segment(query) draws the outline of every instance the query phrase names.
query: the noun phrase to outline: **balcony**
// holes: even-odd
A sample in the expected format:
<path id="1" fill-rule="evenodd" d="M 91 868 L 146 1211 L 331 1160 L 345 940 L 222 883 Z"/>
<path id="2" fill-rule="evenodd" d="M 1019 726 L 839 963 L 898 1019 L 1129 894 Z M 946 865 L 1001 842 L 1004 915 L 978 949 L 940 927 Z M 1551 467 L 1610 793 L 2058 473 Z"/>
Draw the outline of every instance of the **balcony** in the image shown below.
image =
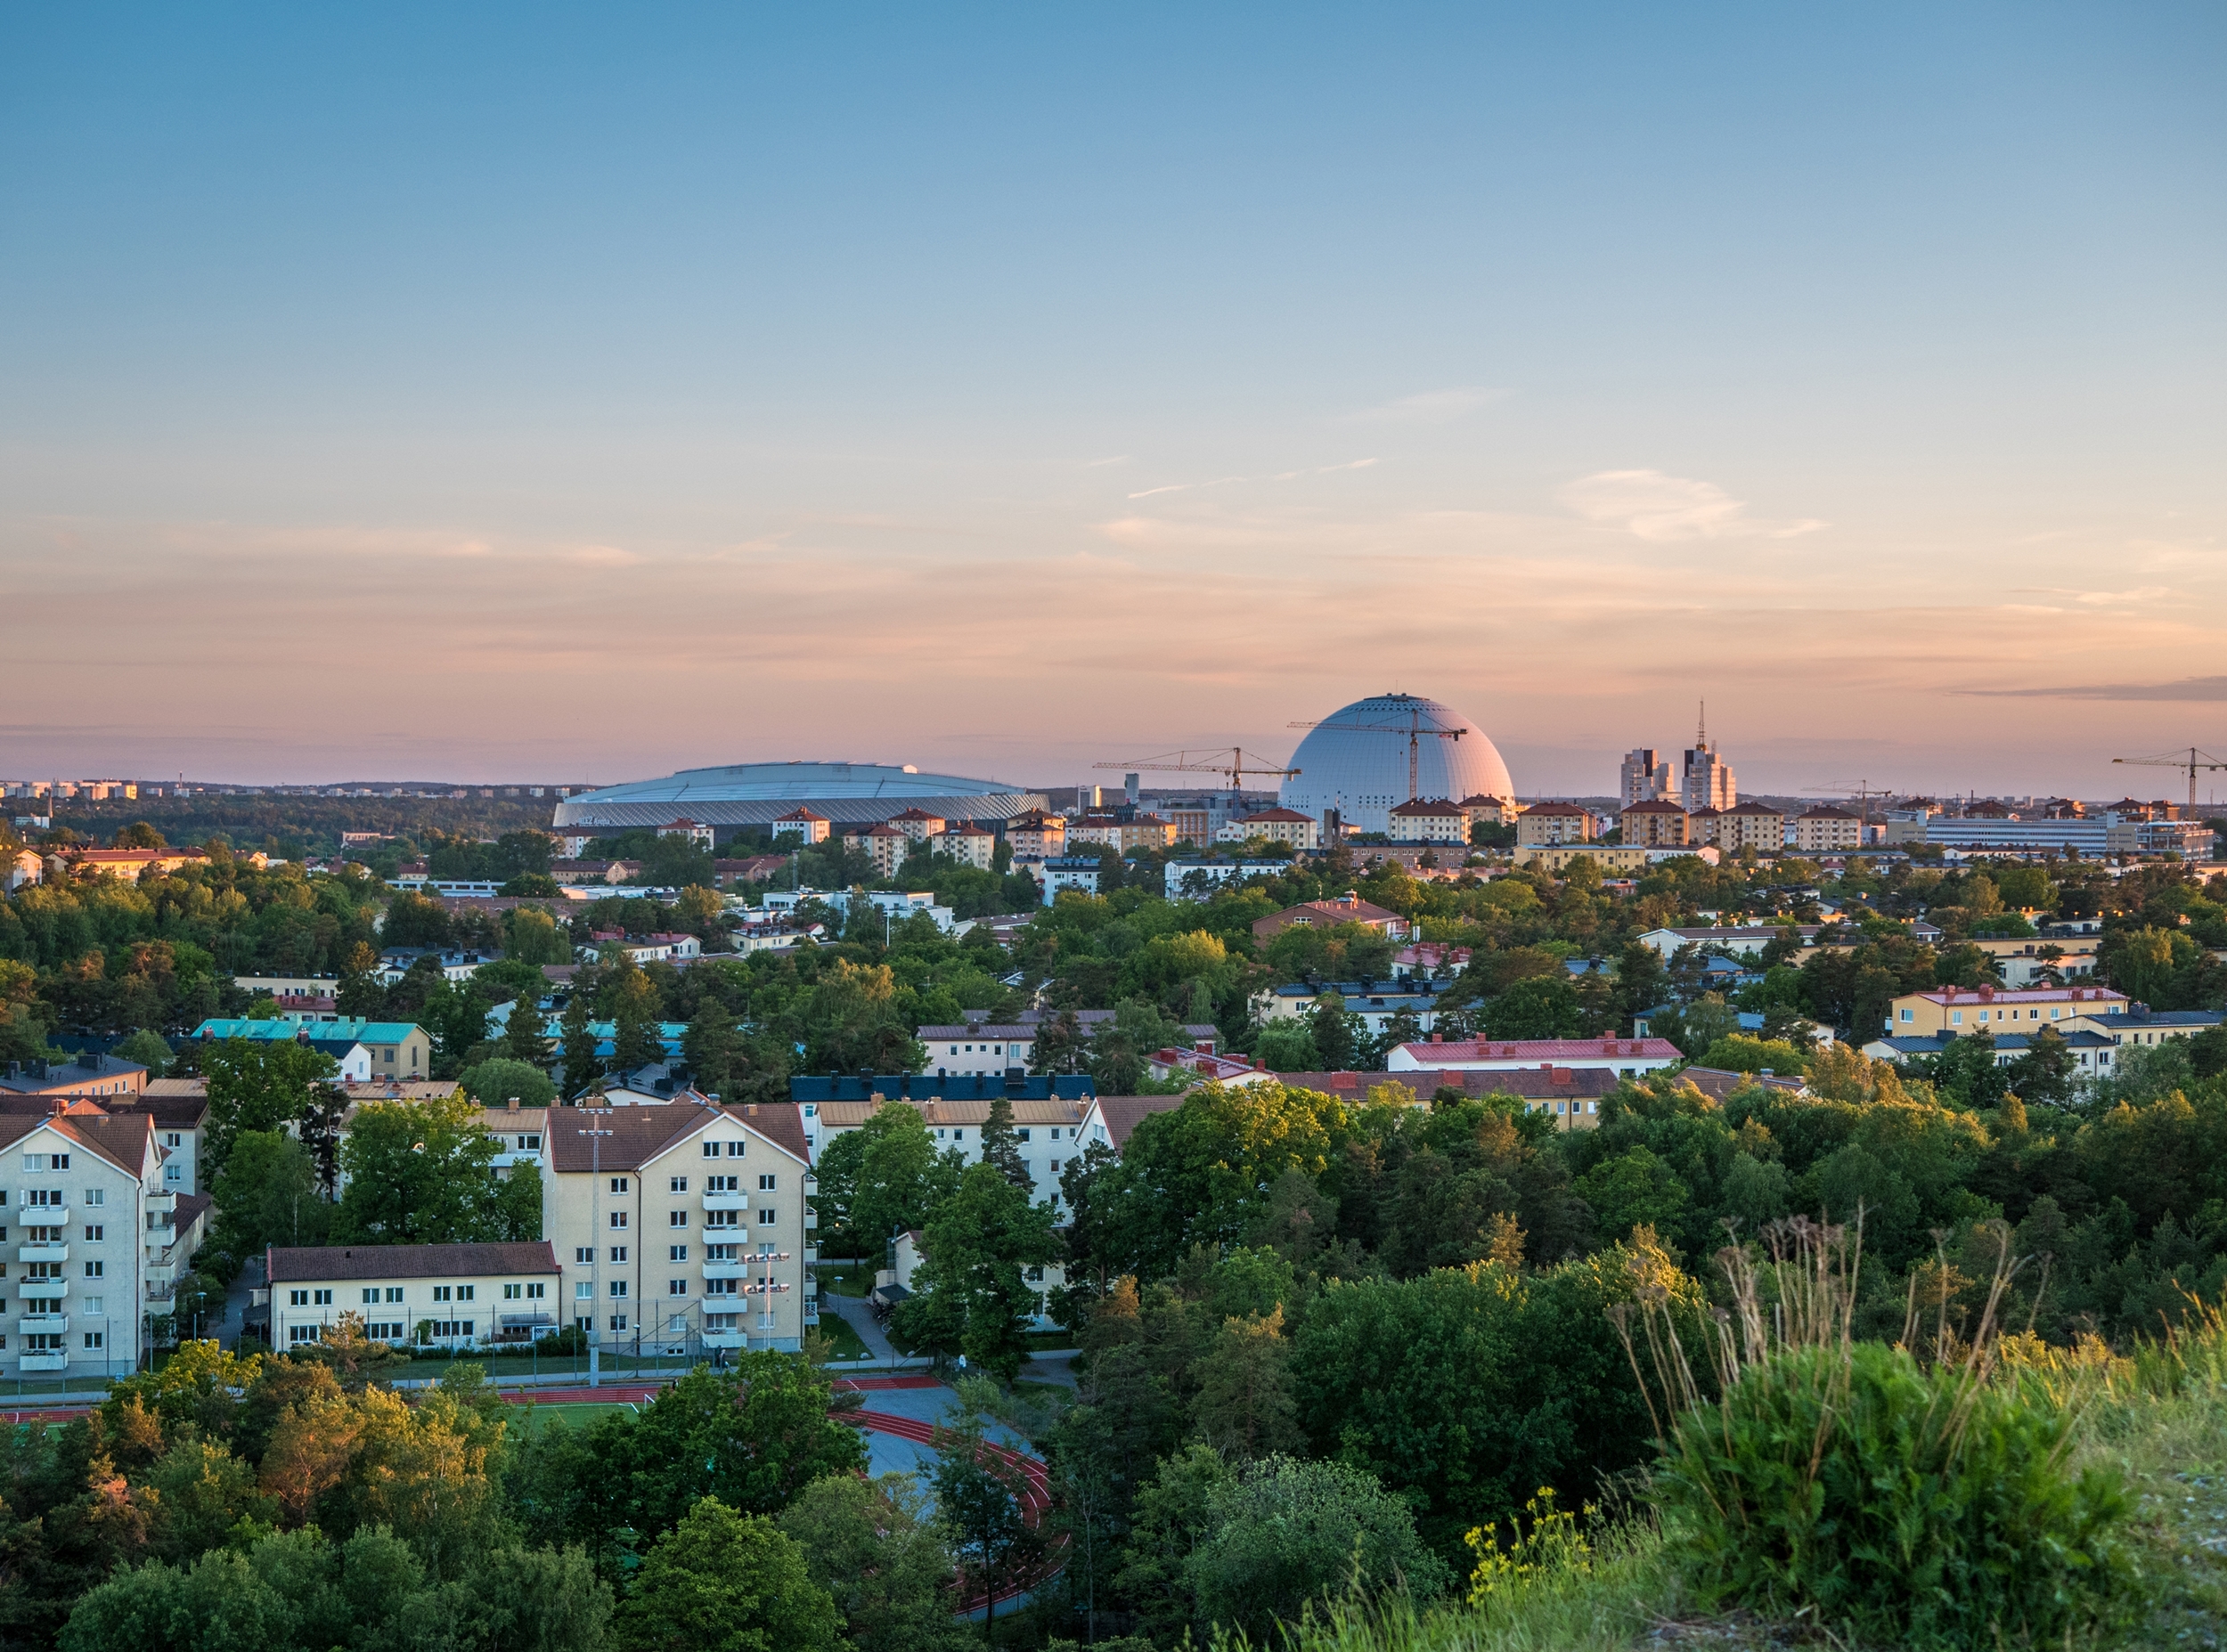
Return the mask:
<path id="1" fill-rule="evenodd" d="M 702 1345 L 706 1348 L 742 1350 L 747 1347 L 747 1333 L 738 1330 L 703 1332 Z"/>
<path id="2" fill-rule="evenodd" d="M 143 1203 L 149 1214 L 160 1214 L 175 1216 L 178 1194 L 174 1190 L 147 1193 Z"/>
<path id="3" fill-rule="evenodd" d="M 176 1290 L 175 1282 L 150 1282 L 145 1285 L 145 1298 L 149 1303 L 156 1306 L 158 1311 L 167 1311 L 168 1306 L 175 1299 Z"/>
<path id="4" fill-rule="evenodd" d="M 151 1263 L 143 1268 L 143 1278 L 151 1283 L 169 1284 L 175 1282 L 178 1275 L 179 1269 L 173 1264 Z"/>
<path id="5" fill-rule="evenodd" d="M 27 1243 L 17 1247 L 17 1259 L 23 1263 L 66 1263 L 69 1260 L 67 1242 L 55 1243 Z"/>
<path id="6" fill-rule="evenodd" d="M 54 1227 L 65 1227 L 70 1225 L 73 1213 L 69 1207 L 24 1207 L 20 1212 L 20 1218 L 26 1226 Z"/>
<path id="7" fill-rule="evenodd" d="M 751 1194 L 741 1192 L 706 1192 L 701 1195 L 702 1207 L 707 1210 L 746 1210 L 750 1208 Z"/>
<path id="8" fill-rule="evenodd" d="M 803 1258 L 805 1264 L 809 1265 L 817 1264 L 818 1258 L 818 1250 L 816 1246 L 807 1246 L 804 1249 Z"/>
<path id="9" fill-rule="evenodd" d="M 69 1282 L 64 1279 L 27 1279 L 20 1282 L 16 1292 L 26 1303 L 51 1301 L 58 1303 L 68 1295 Z"/>
<path id="10" fill-rule="evenodd" d="M 20 1334 L 66 1332 L 69 1325 L 69 1316 L 61 1313 L 27 1313 L 18 1317 L 17 1327 Z"/>
<path id="11" fill-rule="evenodd" d="M 702 1272 L 705 1279 L 738 1279 L 746 1277 L 751 1264 L 745 1261 L 734 1260 L 730 1261 L 706 1261 L 703 1265 Z"/>
<path id="12" fill-rule="evenodd" d="M 22 1373 L 29 1374 L 66 1371 L 69 1363 L 69 1355 L 63 1352 L 48 1353 L 27 1353 L 20 1356 L 19 1366 Z"/>
<path id="13" fill-rule="evenodd" d="M 738 1295 L 706 1296 L 697 1300 L 697 1308 L 704 1314 L 738 1314 L 741 1309 L 743 1298 Z"/>
<path id="14" fill-rule="evenodd" d="M 816 1229 L 818 1223 L 817 1210 L 809 1206 L 805 1206 L 804 1225 L 808 1230 Z"/>

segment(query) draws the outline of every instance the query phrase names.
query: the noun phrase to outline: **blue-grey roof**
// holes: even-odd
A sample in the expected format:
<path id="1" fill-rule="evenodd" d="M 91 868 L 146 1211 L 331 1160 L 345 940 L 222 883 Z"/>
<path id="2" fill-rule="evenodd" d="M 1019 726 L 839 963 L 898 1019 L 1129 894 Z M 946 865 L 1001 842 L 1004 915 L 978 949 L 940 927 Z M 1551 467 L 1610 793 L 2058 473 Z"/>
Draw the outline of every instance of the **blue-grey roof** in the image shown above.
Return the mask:
<path id="1" fill-rule="evenodd" d="M 910 766 L 806 761 L 736 764 L 681 771 L 670 776 L 606 787 L 558 802 L 553 825 L 619 828 L 664 826 L 681 816 L 711 826 L 767 825 L 800 806 L 808 806 L 836 823 L 879 821 L 914 806 L 950 819 L 999 821 L 1048 804 L 1043 796 L 1010 784 L 918 771 Z"/>

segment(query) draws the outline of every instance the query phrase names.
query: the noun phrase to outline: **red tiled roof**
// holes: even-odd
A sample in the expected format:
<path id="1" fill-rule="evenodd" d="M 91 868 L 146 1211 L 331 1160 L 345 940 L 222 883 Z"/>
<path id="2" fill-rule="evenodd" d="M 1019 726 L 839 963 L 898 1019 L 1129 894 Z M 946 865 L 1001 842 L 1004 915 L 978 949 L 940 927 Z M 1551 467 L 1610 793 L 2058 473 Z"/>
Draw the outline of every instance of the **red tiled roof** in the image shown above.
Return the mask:
<path id="1" fill-rule="evenodd" d="M 1507 1040 L 1416 1041 L 1399 1046 L 1420 1062 L 1436 1059 L 1455 1061 L 1505 1060 L 1537 1064 L 1580 1059 L 1593 1061 L 1614 1057 L 1675 1061 L 1683 1059 L 1682 1052 L 1668 1039 L 1652 1037 L 1642 1039 L 1618 1038 Z"/>

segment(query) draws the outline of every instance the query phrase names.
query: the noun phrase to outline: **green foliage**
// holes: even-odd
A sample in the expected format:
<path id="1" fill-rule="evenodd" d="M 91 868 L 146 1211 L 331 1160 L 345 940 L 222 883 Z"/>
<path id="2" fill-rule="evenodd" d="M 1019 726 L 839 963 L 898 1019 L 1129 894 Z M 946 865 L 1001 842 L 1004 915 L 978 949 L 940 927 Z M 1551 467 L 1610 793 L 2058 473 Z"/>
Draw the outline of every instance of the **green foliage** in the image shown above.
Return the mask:
<path id="1" fill-rule="evenodd" d="M 909 1475 L 892 1473 L 877 1477 L 828 1476 L 809 1482 L 779 1518 L 779 1528 L 800 1546 L 813 1583 L 830 1593 L 842 1619 L 845 1637 L 857 1652 L 959 1652 L 973 1644 L 972 1632 L 951 1616 L 950 1597 L 954 1562 L 945 1535 L 926 1495 Z"/>
<path id="2" fill-rule="evenodd" d="M 167 1072 L 172 1059 L 172 1051 L 167 1042 L 158 1033 L 143 1027 L 129 1034 L 116 1045 L 110 1053 L 121 1060 L 139 1064 L 147 1068 L 150 1078 L 160 1078 Z"/>
<path id="3" fill-rule="evenodd" d="M 464 1070 L 458 1078 L 463 1091 L 484 1107 L 501 1108 L 514 1099 L 523 1107 L 545 1108 L 556 1099 L 556 1086 L 540 1066 L 504 1056 L 487 1059 Z"/>
<path id="4" fill-rule="evenodd" d="M 836 1652 L 841 1642 L 839 1616 L 828 1591 L 812 1581 L 802 1549 L 764 1516 L 744 1515 L 707 1495 L 651 1546 L 616 1616 L 615 1643 L 624 1652 Z"/>
<path id="5" fill-rule="evenodd" d="M 2065 1461 L 2077 1412 L 2036 1383 L 2009 1375 L 1988 1380 L 1957 1364 L 1927 1369 L 1903 1349 L 1865 1344 L 1787 1348 L 1744 1371 L 1721 1401 L 1681 1416 L 1654 1479 L 1669 1550 L 1708 1599 L 1814 1610 L 1823 1622 L 1901 1647 L 1976 1648 L 2055 1642 L 2109 1613 L 2126 1581 L 2121 1531 L 2132 1510 L 2122 1485 L 2101 1470 L 2069 1471 Z"/>
<path id="6" fill-rule="evenodd" d="M 332 1226 L 334 1209 L 323 1198 L 314 1159 L 297 1139 L 275 1131 L 252 1131 L 236 1136 L 231 1153 L 211 1186 L 216 1218 L 210 1246 L 229 1259 L 231 1271 L 268 1245 L 317 1245 L 324 1242 Z"/>
<path id="7" fill-rule="evenodd" d="M 955 1150 L 939 1149 L 918 1108 L 900 1104 L 882 1107 L 853 1135 L 859 1141 L 848 1213 L 850 1228 L 858 1242 L 876 1250 L 895 1233 L 925 1225 L 934 1211 L 958 1191 L 963 1160 Z M 837 1164 L 838 1181 L 852 1161 L 852 1152 L 845 1152 Z"/>
<path id="8" fill-rule="evenodd" d="M 211 1044 L 199 1054 L 208 1094 L 207 1159 L 212 1169 L 222 1167 L 236 1136 L 243 1132 L 268 1132 L 303 1119 L 318 1091 L 331 1082 L 338 1070 L 331 1057 L 294 1040 L 228 1039 Z"/>
<path id="9" fill-rule="evenodd" d="M 498 1180 L 493 1164 L 502 1145 L 482 1124 L 478 1107 L 461 1095 L 420 1102 L 366 1103 L 358 1107 L 340 1152 L 347 1184 L 338 1212 L 338 1231 L 351 1242 L 382 1244 L 451 1243 L 537 1238 L 540 1225 L 540 1179 L 531 1166 L 518 1165 L 508 1180 Z"/>
<path id="10" fill-rule="evenodd" d="M 1543 1039 L 1576 1038 L 1585 1031 L 1576 989 L 1566 978 L 1539 976 L 1518 981 L 1487 1003 L 1479 1018 L 1480 1029 L 1487 1038 L 1507 1039 Z"/>
<path id="11" fill-rule="evenodd" d="M 1799 1075 L 1807 1070 L 1807 1053 L 1790 1043 L 1766 1040 L 1744 1035 L 1715 1038 L 1695 1061 L 1701 1067 L 1754 1074 L 1767 1071 L 1779 1075 Z"/>
<path id="12" fill-rule="evenodd" d="M 900 1304 L 893 1319 L 893 1332 L 908 1346 L 966 1355 L 971 1364 L 1009 1382 L 1027 1356 L 1026 1330 L 1039 1306 L 1042 1288 L 1025 1274 L 1058 1258 L 1049 1204 L 1037 1205 L 994 1164 L 979 1161 L 963 1170 L 956 1192 L 938 1204 L 923 1233 L 923 1261 L 915 1274 L 914 1295 Z"/>

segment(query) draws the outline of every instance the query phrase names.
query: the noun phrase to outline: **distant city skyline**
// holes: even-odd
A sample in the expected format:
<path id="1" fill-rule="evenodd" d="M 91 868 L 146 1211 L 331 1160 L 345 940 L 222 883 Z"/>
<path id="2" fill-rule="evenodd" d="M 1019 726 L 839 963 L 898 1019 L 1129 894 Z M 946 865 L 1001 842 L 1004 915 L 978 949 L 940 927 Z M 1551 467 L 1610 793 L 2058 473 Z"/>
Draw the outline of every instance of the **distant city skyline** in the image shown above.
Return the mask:
<path id="1" fill-rule="evenodd" d="M 0 26 L 0 774 L 200 770 L 253 783 L 387 771 L 638 778 L 711 761 L 849 756 L 1030 782 L 1186 744 L 1289 753 L 1292 722 L 1395 687 L 1432 694 L 1490 734 L 1524 793 L 1613 793 L 1623 752 L 1686 745 L 1698 698 L 1745 793 L 1848 785 L 2103 797 L 2144 792 L 2110 758 L 2227 741 L 2227 208 L 2226 13 L 2194 4 L 2105 9 L 1996 4 L 1819 12 L 1720 5 L 1531 11 L 1196 8 L 850 14 L 716 9 L 16 10 Z"/>

